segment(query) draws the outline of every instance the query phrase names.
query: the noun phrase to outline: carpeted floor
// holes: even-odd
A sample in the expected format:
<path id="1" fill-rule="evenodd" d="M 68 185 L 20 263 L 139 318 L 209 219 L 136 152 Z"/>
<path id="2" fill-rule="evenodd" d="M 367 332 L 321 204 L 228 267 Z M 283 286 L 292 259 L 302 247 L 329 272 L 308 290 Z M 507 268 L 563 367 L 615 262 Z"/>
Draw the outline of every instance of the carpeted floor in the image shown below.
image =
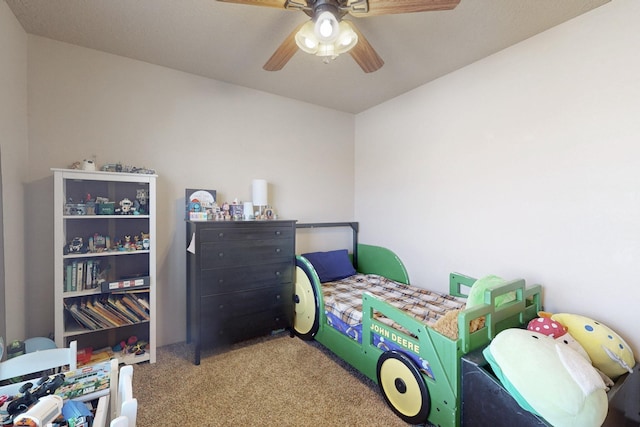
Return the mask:
<path id="1" fill-rule="evenodd" d="M 225 351 L 204 351 L 200 366 L 193 365 L 193 348 L 183 343 L 157 348 L 157 363 L 136 365 L 134 369 L 134 395 L 138 400 L 138 427 L 182 426 L 407 426 L 387 406 L 375 383 L 358 373 L 318 344 L 289 337 L 287 332 L 275 336 L 262 338 L 238 344 Z"/>

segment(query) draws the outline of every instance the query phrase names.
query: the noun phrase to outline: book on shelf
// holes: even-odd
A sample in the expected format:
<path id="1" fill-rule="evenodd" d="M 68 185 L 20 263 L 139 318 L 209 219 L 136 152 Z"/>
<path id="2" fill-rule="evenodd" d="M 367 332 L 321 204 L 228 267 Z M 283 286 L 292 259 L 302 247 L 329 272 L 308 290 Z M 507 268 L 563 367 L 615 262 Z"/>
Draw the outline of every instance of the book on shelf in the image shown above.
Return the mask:
<path id="1" fill-rule="evenodd" d="M 72 290 L 72 285 L 71 285 L 73 270 L 73 266 L 71 263 L 67 263 L 65 267 L 65 279 L 64 292 L 68 292 Z"/>
<path id="2" fill-rule="evenodd" d="M 80 291 L 80 290 L 84 289 L 84 280 L 83 282 L 84 277 L 84 273 L 85 261 L 81 261 L 76 264 L 77 271 L 76 280 L 76 290 Z"/>
<path id="3" fill-rule="evenodd" d="M 123 324 L 135 324 L 141 320 L 135 317 L 130 317 L 129 314 L 120 309 L 117 305 L 112 304 L 107 298 L 103 298 L 98 303 L 106 310 L 111 313 L 123 322 Z"/>
<path id="4" fill-rule="evenodd" d="M 93 330 L 124 326 L 150 320 L 148 312 L 139 301 L 143 301 L 148 305 L 148 296 L 143 296 L 139 295 L 134 298 L 128 293 L 121 294 L 111 294 L 107 297 L 103 295 L 93 295 L 85 297 L 72 298 L 64 303 L 66 309 L 79 325 L 87 329 Z"/>
<path id="5" fill-rule="evenodd" d="M 79 307 L 80 311 L 95 322 L 100 328 L 106 328 L 114 326 L 108 319 L 106 319 L 97 313 L 93 308 L 89 306 L 91 302 L 86 299 L 88 298 L 83 298 L 80 302 Z"/>
<path id="6" fill-rule="evenodd" d="M 142 294 L 138 294 L 133 293 L 129 294 L 133 297 L 135 297 L 137 302 L 142 306 L 143 306 L 146 312 L 149 313 L 150 307 L 150 305 L 148 299 L 140 296 Z"/>
<path id="7" fill-rule="evenodd" d="M 137 300 L 137 299 L 128 294 L 124 294 L 121 299 L 121 303 L 131 311 L 135 316 L 149 320 L 149 315 L 147 311 Z"/>
<path id="8" fill-rule="evenodd" d="M 73 261 L 72 264 L 72 274 L 70 291 L 76 291 L 77 289 L 77 261 Z"/>
<path id="9" fill-rule="evenodd" d="M 130 309 L 122 300 L 124 296 L 120 299 L 115 298 L 112 296 L 106 300 L 108 304 L 113 307 L 113 309 L 118 311 L 128 318 L 128 319 L 134 323 L 138 322 L 138 321 L 144 317 L 138 315 L 138 314 Z"/>
<path id="10" fill-rule="evenodd" d="M 98 323 L 97 323 L 92 319 L 84 313 L 80 311 L 79 307 L 77 302 L 68 303 L 66 301 L 64 304 L 66 310 L 77 323 L 81 326 L 88 329 L 93 330 L 101 329 L 103 327 Z"/>
<path id="11" fill-rule="evenodd" d="M 111 312 L 101 305 L 99 301 L 91 299 L 87 303 L 87 309 L 93 311 L 96 315 L 102 319 L 106 320 L 111 326 L 119 327 L 129 323 L 124 321 L 115 314 Z"/>
<path id="12" fill-rule="evenodd" d="M 100 261 L 95 259 L 90 259 L 86 260 L 73 260 L 65 264 L 64 275 L 65 273 L 64 284 L 64 292 L 72 292 L 93 289 L 97 287 L 102 270 Z"/>

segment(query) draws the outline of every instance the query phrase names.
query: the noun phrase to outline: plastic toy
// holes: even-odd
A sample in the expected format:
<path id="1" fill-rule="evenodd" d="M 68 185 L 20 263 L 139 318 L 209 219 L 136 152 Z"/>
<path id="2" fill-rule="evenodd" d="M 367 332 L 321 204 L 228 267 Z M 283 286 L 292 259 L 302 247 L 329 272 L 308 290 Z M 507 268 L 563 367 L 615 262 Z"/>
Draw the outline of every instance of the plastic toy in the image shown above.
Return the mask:
<path id="1" fill-rule="evenodd" d="M 66 245 L 64 249 L 64 253 L 66 254 L 75 253 L 86 253 L 87 251 L 87 246 L 85 245 L 82 237 L 74 237 L 71 242 Z"/>
<path id="2" fill-rule="evenodd" d="M 119 203 L 120 207 L 115 210 L 116 214 L 125 215 L 133 215 L 135 210 L 133 204 L 133 203 L 130 199 L 126 198 L 123 198 Z"/>
<path id="3" fill-rule="evenodd" d="M 7 413 L 11 416 L 15 416 L 26 411 L 42 397 L 53 394 L 64 382 L 65 378 L 62 373 L 50 378 L 46 376 L 41 379 L 38 386 L 32 390 L 34 383 L 28 382 L 20 387 L 19 391 L 21 395 L 10 402 L 7 406 Z"/>

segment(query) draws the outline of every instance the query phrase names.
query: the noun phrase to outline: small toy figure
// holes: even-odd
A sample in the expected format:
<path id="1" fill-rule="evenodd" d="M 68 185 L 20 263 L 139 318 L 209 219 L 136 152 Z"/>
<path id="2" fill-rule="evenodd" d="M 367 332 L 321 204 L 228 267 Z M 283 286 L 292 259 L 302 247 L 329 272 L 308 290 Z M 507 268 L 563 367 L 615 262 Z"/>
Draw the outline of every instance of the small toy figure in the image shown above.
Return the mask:
<path id="1" fill-rule="evenodd" d="M 134 204 L 134 206 L 139 214 L 148 214 L 147 209 L 148 191 L 146 188 L 136 189 L 136 198 Z"/>
<path id="2" fill-rule="evenodd" d="M 81 237 L 74 237 L 71 242 L 67 245 L 65 246 L 64 250 L 64 254 L 77 253 L 85 253 L 86 251 L 86 247 L 84 244 L 83 238 Z"/>
<path id="3" fill-rule="evenodd" d="M 151 234 L 142 232 L 140 233 L 140 237 L 142 244 L 142 249 L 147 250 L 150 248 L 150 235 Z"/>
<path id="4" fill-rule="evenodd" d="M 124 238 L 124 244 L 123 246 L 125 250 L 132 250 L 131 236 L 129 235 L 125 235 Z"/>
<path id="5" fill-rule="evenodd" d="M 127 198 L 125 198 L 119 202 L 120 207 L 116 209 L 116 213 L 122 215 L 130 215 L 134 214 L 134 209 L 133 204 L 131 200 Z"/>
<path id="6" fill-rule="evenodd" d="M 84 159 L 82 165 L 82 169 L 86 171 L 95 171 L 96 169 L 96 165 L 94 160 L 88 159 Z"/>

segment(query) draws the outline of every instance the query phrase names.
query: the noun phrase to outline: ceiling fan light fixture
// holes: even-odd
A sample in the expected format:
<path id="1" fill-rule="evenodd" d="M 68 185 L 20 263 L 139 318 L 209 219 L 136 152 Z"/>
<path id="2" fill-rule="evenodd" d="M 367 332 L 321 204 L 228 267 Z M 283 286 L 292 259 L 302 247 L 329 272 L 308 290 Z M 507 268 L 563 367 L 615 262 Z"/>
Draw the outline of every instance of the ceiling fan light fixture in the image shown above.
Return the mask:
<path id="1" fill-rule="evenodd" d="M 339 54 L 345 53 L 352 49 L 356 45 L 358 41 L 358 37 L 351 25 L 351 24 L 346 21 L 341 21 L 339 25 L 340 27 L 340 33 L 335 43 L 336 49 L 336 53 Z"/>
<path id="2" fill-rule="evenodd" d="M 358 41 L 358 37 L 351 24 L 346 21 L 342 21 L 338 22 L 334 15 L 327 11 L 323 11 L 315 21 L 311 20 L 305 23 L 295 35 L 295 41 L 298 47 L 304 52 L 328 59 L 334 59 L 339 55 L 347 52 L 355 46 Z M 325 13 L 330 17 L 326 19 L 336 24 L 330 23 L 333 34 L 328 42 L 325 39 L 318 36 L 319 24 Z"/>
<path id="3" fill-rule="evenodd" d="M 311 54 L 315 54 L 318 50 L 319 42 L 316 37 L 314 31 L 314 25 L 312 21 L 307 21 L 295 35 L 295 40 L 298 47 L 305 52 Z"/>
<path id="4" fill-rule="evenodd" d="M 315 35 L 320 42 L 325 43 L 331 43 L 335 41 L 340 34 L 340 26 L 338 21 L 334 14 L 327 10 L 323 10 L 317 17 L 314 28 Z"/>

